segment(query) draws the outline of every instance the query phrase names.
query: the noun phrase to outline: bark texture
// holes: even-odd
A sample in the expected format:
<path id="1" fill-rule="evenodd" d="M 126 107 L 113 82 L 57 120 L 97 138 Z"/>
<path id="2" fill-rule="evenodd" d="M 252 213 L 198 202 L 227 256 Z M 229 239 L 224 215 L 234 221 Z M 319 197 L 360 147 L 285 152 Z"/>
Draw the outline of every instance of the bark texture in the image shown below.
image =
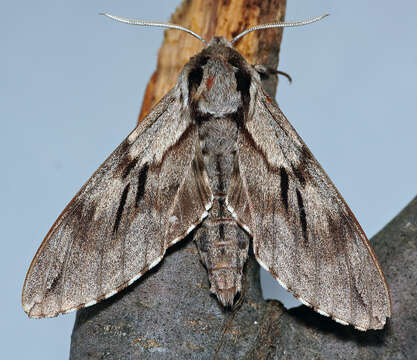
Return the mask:
<path id="1" fill-rule="evenodd" d="M 71 359 L 335 359 L 417 359 L 417 312 L 413 302 L 417 292 L 416 276 L 417 270 L 417 198 L 374 238 L 372 242 L 391 288 L 393 305 L 393 318 L 383 331 L 360 332 L 350 327 L 342 326 L 304 306 L 288 311 L 277 301 L 264 301 L 261 292 L 258 266 L 251 253 L 245 269 L 246 279 L 244 302 L 236 311 L 222 308 L 215 297 L 210 295 L 207 274 L 190 236 L 168 250 L 164 260 L 141 279 L 117 295 L 94 306 L 78 312 L 73 331 L 70 355 Z M 185 0 L 172 17 L 171 22 L 180 24 L 209 39 L 216 34 L 229 39 L 248 27 L 276 20 L 284 20 L 285 0 Z M 139 119 L 143 118 L 157 101 L 173 86 L 182 67 L 190 57 L 202 50 L 203 44 L 191 36 L 179 31 L 168 30 L 159 53 L 157 68 L 148 85 Z M 250 33 L 235 46 L 251 63 L 276 68 L 282 34 L 279 29 Z M 270 77 L 264 85 L 273 97 L 277 84 L 277 77 Z"/>

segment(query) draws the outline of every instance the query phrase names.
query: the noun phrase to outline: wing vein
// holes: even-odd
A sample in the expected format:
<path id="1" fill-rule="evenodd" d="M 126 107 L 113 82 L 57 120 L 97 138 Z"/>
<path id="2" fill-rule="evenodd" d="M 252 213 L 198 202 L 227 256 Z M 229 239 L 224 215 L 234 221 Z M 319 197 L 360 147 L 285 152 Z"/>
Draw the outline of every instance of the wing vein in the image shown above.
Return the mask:
<path id="1" fill-rule="evenodd" d="M 72 240 L 69 247 L 67 249 L 63 266 L 62 286 L 62 290 L 60 294 L 61 294 L 59 304 L 60 305 L 59 307 L 62 312 L 63 308 L 62 310 L 63 299 L 65 294 L 65 289 L 64 284 L 66 283 L 67 265 L 67 264 L 72 253 L 72 249 L 77 238 L 79 237 L 72 237 Z"/>

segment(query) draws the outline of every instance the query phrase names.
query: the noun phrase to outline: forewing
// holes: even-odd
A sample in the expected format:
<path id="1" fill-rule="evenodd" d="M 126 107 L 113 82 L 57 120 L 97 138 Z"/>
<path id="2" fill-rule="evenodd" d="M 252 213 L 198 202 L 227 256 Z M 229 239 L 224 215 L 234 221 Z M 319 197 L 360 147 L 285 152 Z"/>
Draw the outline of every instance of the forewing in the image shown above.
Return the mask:
<path id="1" fill-rule="evenodd" d="M 368 240 L 354 216 L 324 171 L 279 109 L 261 89 L 253 93 L 253 103 L 249 110 L 249 114 L 239 133 L 237 154 L 233 178 L 227 195 L 228 207 L 242 226 L 248 230 L 253 237 L 254 253 L 259 263 L 277 279 L 280 284 L 290 291 L 305 304 L 310 306 L 320 313 L 331 317 L 344 324 L 349 323 L 362 330 L 382 328 L 391 313 L 389 292 L 383 274 Z"/>
<path id="2" fill-rule="evenodd" d="M 133 282 L 161 260 L 167 248 L 184 237 L 207 215 L 207 209 L 211 206 L 212 198 L 204 168 L 201 164 L 196 126 L 191 123 L 188 113 L 182 109 L 179 89 L 173 89 L 164 98 L 98 169 L 68 205 L 50 230 L 34 258 L 25 281 L 22 298 L 24 310 L 32 317 L 49 317 L 93 304 L 116 293 Z"/>

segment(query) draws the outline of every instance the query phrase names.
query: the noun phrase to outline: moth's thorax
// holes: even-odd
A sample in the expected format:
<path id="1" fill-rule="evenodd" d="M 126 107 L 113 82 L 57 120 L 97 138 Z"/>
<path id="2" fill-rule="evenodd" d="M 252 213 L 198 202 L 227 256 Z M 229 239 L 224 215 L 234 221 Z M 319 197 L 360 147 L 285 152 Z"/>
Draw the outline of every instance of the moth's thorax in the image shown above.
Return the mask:
<path id="1" fill-rule="evenodd" d="M 236 122 L 228 117 L 219 118 L 213 117 L 203 122 L 199 125 L 199 133 L 200 147 L 202 152 L 204 163 L 208 176 L 211 188 L 213 193 L 226 193 L 229 185 L 232 173 L 236 148 L 238 129 Z"/>
<path id="2" fill-rule="evenodd" d="M 197 106 L 198 111 L 204 114 L 209 114 L 217 117 L 221 117 L 236 112 L 241 105 L 241 95 L 237 88 L 237 84 L 235 76 L 235 69 L 223 59 L 219 56 L 208 58 L 207 64 L 203 68 L 203 77 L 199 87 L 193 95 L 193 99 Z"/>
<path id="3" fill-rule="evenodd" d="M 210 42 L 208 46 L 199 54 L 192 58 L 185 68 L 183 74 L 187 79 L 187 89 L 190 106 L 194 110 L 194 114 L 203 118 L 210 117 L 222 117 L 240 112 L 248 95 L 251 81 L 251 76 L 252 68 L 246 61 L 232 46 L 226 39 L 219 37 L 215 37 Z"/>

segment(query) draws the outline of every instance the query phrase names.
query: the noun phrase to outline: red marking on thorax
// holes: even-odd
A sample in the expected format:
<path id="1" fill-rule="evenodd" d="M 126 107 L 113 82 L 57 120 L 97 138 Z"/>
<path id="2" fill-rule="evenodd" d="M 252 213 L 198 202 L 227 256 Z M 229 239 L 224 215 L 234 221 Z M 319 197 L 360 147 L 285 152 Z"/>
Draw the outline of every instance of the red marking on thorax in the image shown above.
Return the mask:
<path id="1" fill-rule="evenodd" d="M 208 90 L 210 90 L 213 84 L 214 78 L 214 76 L 208 78 L 206 83 L 207 89 Z"/>

